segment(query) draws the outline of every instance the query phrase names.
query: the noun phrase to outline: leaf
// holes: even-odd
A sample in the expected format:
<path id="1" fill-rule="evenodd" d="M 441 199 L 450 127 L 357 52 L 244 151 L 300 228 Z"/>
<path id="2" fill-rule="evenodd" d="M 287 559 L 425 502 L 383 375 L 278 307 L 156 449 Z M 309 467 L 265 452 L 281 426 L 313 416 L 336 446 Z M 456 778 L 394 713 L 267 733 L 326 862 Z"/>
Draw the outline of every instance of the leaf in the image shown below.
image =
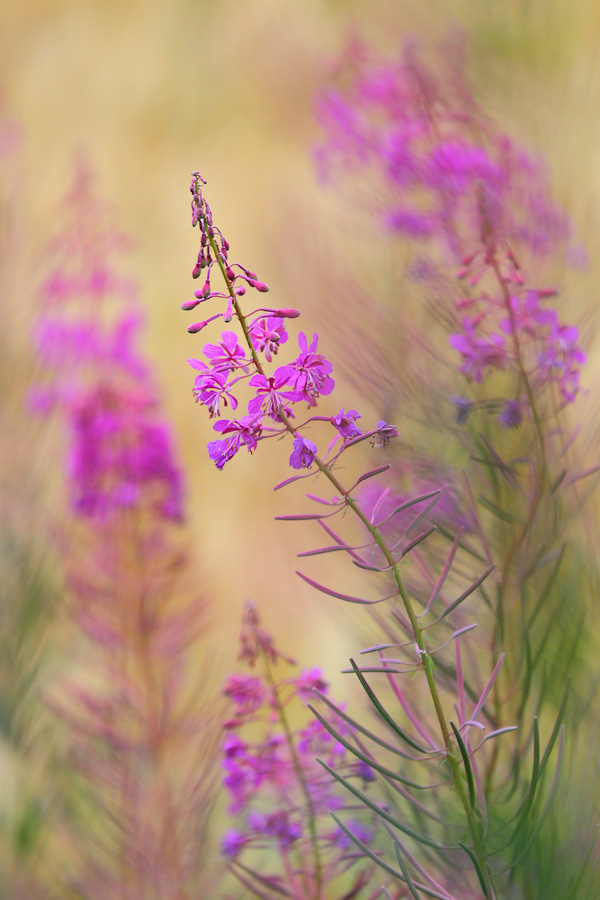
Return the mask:
<path id="1" fill-rule="evenodd" d="M 462 737 L 454 722 L 450 719 L 450 724 L 453 730 L 463 761 L 467 783 L 471 811 L 475 805 L 475 790 L 473 772 L 467 749 Z"/>
<path id="2" fill-rule="evenodd" d="M 522 522 L 514 516 L 495 504 L 495 503 L 482 495 L 481 494 L 478 498 L 479 503 L 486 509 L 502 521 L 512 525 L 522 525 Z"/>
<path id="3" fill-rule="evenodd" d="M 330 734 L 346 749 L 359 759 L 364 762 L 372 768 L 389 778 L 417 790 L 426 790 L 429 786 L 425 785 L 421 785 L 403 777 L 379 763 L 361 751 L 347 740 L 309 703 L 307 706 L 315 716 L 325 730 Z"/>
<path id="4" fill-rule="evenodd" d="M 406 743 L 414 749 L 422 753 L 427 751 L 422 747 L 399 727 L 388 712 L 384 708 L 376 696 L 353 659 L 350 660 L 351 665 L 363 688 L 380 715 L 398 736 Z"/>
<path id="5" fill-rule="evenodd" d="M 402 503 L 389 515 L 374 527 L 380 528 L 380 527 L 388 522 L 396 515 L 400 512 L 418 503 L 429 499 L 441 493 L 441 490 L 438 489 L 411 499 Z"/>
<path id="6" fill-rule="evenodd" d="M 423 835 L 419 834 L 394 817 L 384 809 L 380 807 L 365 794 L 340 775 L 320 758 L 315 760 L 337 781 L 365 805 L 400 831 L 408 835 L 417 841 L 427 846 L 437 849 L 445 849 L 443 846 Z"/>
<path id="7" fill-rule="evenodd" d="M 405 759 L 413 760 L 419 760 L 419 758 L 411 756 L 378 736 L 360 724 L 332 702 L 327 696 L 317 689 L 313 689 L 314 693 L 334 712 L 343 720 L 358 732 L 385 749 Z"/>
<path id="8" fill-rule="evenodd" d="M 447 558 L 441 573 L 431 594 L 426 607 L 419 617 L 427 613 L 432 605 L 439 595 L 452 566 L 456 553 L 458 549 L 463 531 L 463 527 L 460 527 L 449 554 Z"/>
<path id="9" fill-rule="evenodd" d="M 359 477 L 355 483 L 347 492 L 348 493 L 355 489 L 358 485 L 372 477 L 379 475 L 391 468 L 391 464 L 387 464 L 378 468 L 365 473 Z"/>
<path id="10" fill-rule="evenodd" d="M 435 622 L 431 623 L 428 627 L 429 628 L 441 621 L 455 609 L 483 583 L 491 573 L 496 566 L 492 565 L 467 589 L 467 590 L 448 606 Z"/>
<path id="11" fill-rule="evenodd" d="M 390 595 L 376 600 L 367 600 L 355 597 L 338 592 L 321 585 L 307 576 L 296 570 L 296 574 L 312 587 L 330 596 L 349 602 L 364 605 L 373 605 L 393 598 L 398 595 L 397 591 Z"/>
<path id="12" fill-rule="evenodd" d="M 400 867 L 411 896 L 413 897 L 413 900 L 420 900 L 413 882 L 400 853 L 399 846 L 397 841 L 393 841 L 393 844 L 397 860 Z"/>
<path id="13" fill-rule="evenodd" d="M 490 897 L 486 884 L 485 878 L 480 865 L 474 852 L 467 845 L 462 842 L 459 842 L 459 846 L 467 853 L 476 871 L 483 893 L 486 898 Z"/>
<path id="14" fill-rule="evenodd" d="M 402 550 L 401 554 L 400 559 L 407 555 L 419 544 L 427 538 L 437 529 L 433 525 L 430 529 L 422 533 L 414 539 Z"/>

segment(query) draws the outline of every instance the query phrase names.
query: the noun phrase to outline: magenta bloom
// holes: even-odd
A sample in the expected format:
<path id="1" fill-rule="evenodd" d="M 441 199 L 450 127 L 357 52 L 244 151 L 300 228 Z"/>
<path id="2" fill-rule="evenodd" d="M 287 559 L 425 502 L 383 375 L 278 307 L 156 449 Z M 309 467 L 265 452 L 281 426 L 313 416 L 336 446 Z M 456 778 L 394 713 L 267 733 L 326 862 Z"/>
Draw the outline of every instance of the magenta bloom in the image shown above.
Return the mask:
<path id="1" fill-rule="evenodd" d="M 303 436 L 296 434 L 293 445 L 293 450 L 289 461 L 291 466 L 296 469 L 306 468 L 310 468 L 314 460 L 317 453 L 317 448 L 315 444 Z"/>
<path id="2" fill-rule="evenodd" d="M 212 371 L 200 360 L 191 359 L 187 362 L 201 373 L 196 378 L 193 392 L 196 401 L 208 407 L 210 418 L 220 415 L 220 406 L 221 400 L 226 407 L 230 403 L 233 410 L 237 408 L 238 402 L 234 395 L 227 389 L 233 384 L 227 382 L 227 372 Z"/>
<path id="3" fill-rule="evenodd" d="M 277 421 L 281 410 L 288 416 L 291 412 L 285 403 L 297 399 L 294 392 L 282 392 L 281 388 L 290 383 L 292 372 L 290 366 L 282 366 L 277 369 L 272 377 L 267 377 L 261 374 L 254 375 L 249 381 L 249 385 L 256 388 L 256 396 L 248 403 L 248 411 L 250 415 L 255 415 L 261 411 Z"/>
<path id="4" fill-rule="evenodd" d="M 349 410 L 345 413 L 343 408 L 338 414 L 330 419 L 331 423 L 337 430 L 342 437 L 349 439 L 360 435 L 361 431 L 356 424 L 357 419 L 361 418 L 357 411 L 353 410 Z"/>
<path id="5" fill-rule="evenodd" d="M 253 345 L 260 352 L 264 352 L 267 361 L 271 363 L 273 355 L 277 354 L 279 346 L 288 340 L 288 335 L 285 326 L 285 319 L 275 316 L 267 317 L 263 316 L 253 321 L 249 326 L 249 330 Z"/>
<path id="6" fill-rule="evenodd" d="M 289 367 L 296 373 L 293 377 L 294 388 L 297 393 L 297 399 L 307 401 L 310 406 L 316 406 L 316 398 L 321 395 L 328 395 L 333 391 L 335 384 L 334 380 L 329 377 L 333 367 L 331 363 L 322 355 L 315 352 L 318 344 L 318 335 L 314 334 L 309 347 L 306 336 L 302 332 L 298 335 L 301 352 L 298 358 Z"/>
<path id="7" fill-rule="evenodd" d="M 204 344 L 203 351 L 205 355 L 209 360 L 215 372 L 232 371 L 238 368 L 242 368 L 247 371 L 246 367 L 247 362 L 243 348 L 239 345 L 238 338 L 235 332 L 228 331 L 221 333 L 222 341 L 218 344 Z"/>
<path id="8" fill-rule="evenodd" d="M 219 469 L 223 468 L 226 462 L 235 456 L 242 445 L 246 446 L 249 452 L 253 452 L 256 448 L 258 439 L 262 431 L 261 414 L 254 416 L 246 416 L 239 420 L 220 420 L 213 425 L 214 430 L 229 436 L 226 440 L 219 440 L 208 443 L 209 455 Z"/>
<path id="9" fill-rule="evenodd" d="M 262 680 L 258 677 L 249 675 L 239 674 L 230 675 L 223 689 L 223 693 L 232 700 L 235 706 L 236 715 L 252 713 L 261 707 L 265 699 L 267 692 Z"/>
<path id="10" fill-rule="evenodd" d="M 485 369 L 489 367 L 500 367 L 505 364 L 507 357 L 504 340 L 499 334 L 491 334 L 485 338 L 477 338 L 474 326 L 471 319 L 463 319 L 464 333 L 451 335 L 449 339 L 450 345 L 462 355 L 462 362 L 460 371 L 478 383 L 482 381 Z"/>
<path id="11" fill-rule="evenodd" d="M 308 701 L 314 700 L 314 688 L 322 692 L 326 692 L 328 688 L 328 683 L 324 680 L 321 668 L 314 668 L 310 670 L 302 670 L 301 675 L 292 681 L 299 696 Z"/>

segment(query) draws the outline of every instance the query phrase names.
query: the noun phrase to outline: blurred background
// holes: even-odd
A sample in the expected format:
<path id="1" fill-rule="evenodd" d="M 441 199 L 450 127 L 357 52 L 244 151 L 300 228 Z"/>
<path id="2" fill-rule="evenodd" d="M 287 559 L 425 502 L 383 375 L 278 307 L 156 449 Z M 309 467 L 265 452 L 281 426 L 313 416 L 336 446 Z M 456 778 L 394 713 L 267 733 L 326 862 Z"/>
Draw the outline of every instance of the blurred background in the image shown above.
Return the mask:
<path id="1" fill-rule="evenodd" d="M 35 313 L 46 245 L 72 178 L 76 154 L 84 152 L 96 174 L 98 192 L 114 206 L 118 223 L 135 241 L 123 270 L 138 281 L 147 316 L 146 349 L 175 431 L 186 476 L 189 542 L 193 550 L 199 587 L 208 600 L 211 632 L 201 650 L 215 689 L 237 653 L 238 623 L 244 599 L 254 598 L 283 650 L 310 666 L 321 663 L 332 679 L 356 644 L 357 619 L 295 579 L 296 553 L 316 545 L 308 526 L 274 522 L 274 516 L 298 511 L 301 494 L 272 493 L 273 484 L 287 476 L 287 462 L 269 445 L 254 456 L 241 455 L 222 473 L 210 462 L 204 445 L 214 436 L 205 412 L 194 405 L 188 357 L 199 355 L 204 336 L 186 334 L 190 318 L 178 306 L 191 296 L 198 235 L 190 229 L 188 188 L 191 170 L 199 169 L 208 182 L 206 191 L 215 219 L 231 244 L 231 254 L 270 285 L 273 305 L 302 307 L 305 331 L 324 330 L 324 353 L 344 310 L 342 288 L 346 277 L 376 290 L 395 250 L 360 223 L 360 211 L 317 183 L 312 153 L 319 136 L 314 116 L 314 98 L 336 72 L 336 60 L 348 40 L 359 35 L 382 55 L 394 52 L 408 34 L 433 43 L 455 27 L 466 31 L 471 52 L 470 68 L 477 97 L 504 130 L 547 158 L 556 195 L 590 254 L 590 267 L 571 282 L 562 316 L 584 327 L 590 359 L 583 378 L 588 413 L 583 417 L 584 447 L 594 446 L 600 359 L 593 337 L 600 277 L 595 251 L 600 239 L 600 53 L 600 5 L 594 0 L 517 0 L 491 4 L 482 0 L 435 0 L 422 4 L 382 0 L 79 0 L 24 0 L 0 3 L 0 113 L 13 123 L 14 149 L 5 155 L 1 188 L 11 210 L 4 251 L 0 372 L 5 409 L 0 440 L 6 514 L 12 529 L 32 537 L 50 521 L 59 461 L 56 434 L 26 413 L 25 395 L 36 369 L 28 332 Z M 358 407 L 367 421 L 377 421 L 381 412 L 340 376 L 332 409 Z M 45 569 L 53 570 L 39 534 L 39 549 Z"/>

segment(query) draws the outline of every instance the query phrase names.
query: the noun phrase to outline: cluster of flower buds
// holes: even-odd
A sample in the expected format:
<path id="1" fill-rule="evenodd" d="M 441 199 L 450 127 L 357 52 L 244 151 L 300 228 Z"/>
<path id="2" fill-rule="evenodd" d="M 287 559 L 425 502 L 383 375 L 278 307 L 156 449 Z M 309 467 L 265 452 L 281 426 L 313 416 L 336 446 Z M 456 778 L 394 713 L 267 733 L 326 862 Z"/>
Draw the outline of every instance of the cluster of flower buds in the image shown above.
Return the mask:
<path id="1" fill-rule="evenodd" d="M 226 309 L 188 327 L 189 333 L 197 333 L 220 316 L 228 324 L 235 317 L 242 328 L 244 347 L 235 331 L 223 331 L 219 343 L 205 343 L 203 350 L 205 360 L 192 358 L 188 361 L 197 373 L 193 390 L 196 401 L 208 409 L 210 417 L 219 419 L 212 427 L 223 437 L 208 444 L 209 456 L 220 470 L 244 445 L 249 452 L 255 450 L 259 441 L 289 431 L 295 439 L 289 463 L 294 469 L 310 468 L 317 457 L 317 446 L 301 432 L 309 423 L 328 420 L 336 431 L 327 453 L 332 452 L 339 440 L 345 446 L 359 439 L 372 438 L 374 444 L 384 444 L 397 433 L 393 427 L 380 422 L 375 430 L 363 435 L 356 423 L 360 416 L 355 410 L 341 411 L 333 417 L 311 416 L 302 423 L 292 425 L 297 404 L 304 402 L 309 410 L 317 406 L 318 398 L 332 393 L 335 383 L 331 375 L 333 366 L 318 350 L 318 334 L 309 339 L 303 332 L 298 335 L 300 353 L 295 359 L 268 372 L 267 367 L 288 340 L 285 320 L 297 318 L 301 313 L 297 309 L 260 307 L 247 314 L 241 313 L 240 300 L 249 286 L 262 294 L 268 291 L 267 285 L 259 281 L 254 273 L 239 264 L 231 264 L 228 259 L 229 245 L 219 228 L 214 225 L 211 210 L 202 193 L 203 178 L 195 171 L 190 188 L 192 195 L 192 226 L 198 224 L 201 232 L 200 251 L 192 274 L 195 278 L 205 271 L 206 277 L 202 288 L 195 291 L 195 299 L 182 304 L 183 310 L 192 310 L 199 304 L 215 298 L 226 301 Z M 244 385 L 251 389 L 246 415 L 232 419 L 220 418 L 222 408 L 238 409 L 239 391 Z M 211 273 L 215 266 L 220 270 L 226 290 L 212 290 Z"/>

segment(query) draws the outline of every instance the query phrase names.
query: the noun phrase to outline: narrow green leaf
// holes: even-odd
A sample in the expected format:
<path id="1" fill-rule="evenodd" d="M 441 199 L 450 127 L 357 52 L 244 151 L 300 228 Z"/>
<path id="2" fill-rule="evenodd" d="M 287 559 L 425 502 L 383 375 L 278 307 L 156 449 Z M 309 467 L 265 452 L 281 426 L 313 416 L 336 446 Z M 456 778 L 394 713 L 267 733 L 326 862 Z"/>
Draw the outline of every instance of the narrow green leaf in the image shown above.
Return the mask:
<path id="1" fill-rule="evenodd" d="M 350 716 L 343 710 L 337 706 L 323 693 L 313 688 L 316 695 L 334 712 L 355 730 L 383 748 L 402 758 L 414 761 L 420 761 L 418 757 L 414 757 L 406 753 L 378 736 L 363 726 Z"/>
<path id="2" fill-rule="evenodd" d="M 533 804 L 539 780 L 540 770 L 540 747 L 539 724 L 537 715 L 534 719 L 534 741 L 532 771 L 531 779 L 528 791 L 521 811 L 518 818 L 517 823 L 508 841 L 509 846 L 520 834 L 526 824 L 529 813 Z"/>
<path id="3" fill-rule="evenodd" d="M 498 506 L 492 501 L 480 494 L 477 501 L 486 509 L 502 521 L 514 526 L 523 524 L 517 518 L 505 510 Z"/>
<path id="4" fill-rule="evenodd" d="M 489 897 L 488 889 L 487 889 L 485 877 L 475 854 L 467 845 L 462 842 L 459 842 L 460 847 L 467 853 L 476 871 L 481 887 L 485 897 Z"/>
<path id="5" fill-rule="evenodd" d="M 415 886 L 400 853 L 399 847 L 397 841 L 393 841 L 393 844 L 397 860 L 400 867 L 410 894 L 414 900 L 420 900 L 419 895 L 417 894 Z"/>
<path id="6" fill-rule="evenodd" d="M 475 789 L 473 773 L 467 749 L 462 737 L 457 727 L 451 719 L 450 724 L 453 730 L 463 761 L 467 783 L 471 811 L 475 805 Z"/>
<path id="7" fill-rule="evenodd" d="M 380 715 L 398 736 L 414 749 L 422 753 L 427 751 L 415 741 L 398 726 L 392 717 L 384 708 L 376 696 L 353 659 L 350 659 L 350 663 L 362 686 L 374 706 Z"/>
<path id="8" fill-rule="evenodd" d="M 317 758 L 317 762 L 337 781 L 366 806 L 379 816 L 387 821 L 397 829 L 420 843 L 435 849 L 447 849 L 438 843 L 416 832 L 405 824 L 380 807 L 367 795 L 361 791 L 333 769 L 321 759 Z"/>
<path id="9" fill-rule="evenodd" d="M 391 779 L 418 790 L 424 790 L 428 789 L 428 785 L 421 785 L 403 777 L 374 760 L 345 739 L 310 703 L 308 707 L 326 731 L 330 734 L 344 747 L 356 757 L 367 764 L 372 768 Z"/>
<path id="10" fill-rule="evenodd" d="M 496 566 L 492 565 L 468 588 L 468 589 L 447 607 L 444 611 L 432 625 L 437 623 L 442 620 L 455 609 L 483 583 Z M 426 627 L 432 627 L 430 625 Z"/>

